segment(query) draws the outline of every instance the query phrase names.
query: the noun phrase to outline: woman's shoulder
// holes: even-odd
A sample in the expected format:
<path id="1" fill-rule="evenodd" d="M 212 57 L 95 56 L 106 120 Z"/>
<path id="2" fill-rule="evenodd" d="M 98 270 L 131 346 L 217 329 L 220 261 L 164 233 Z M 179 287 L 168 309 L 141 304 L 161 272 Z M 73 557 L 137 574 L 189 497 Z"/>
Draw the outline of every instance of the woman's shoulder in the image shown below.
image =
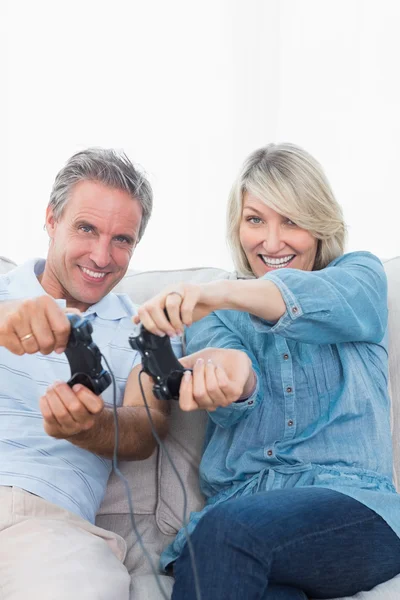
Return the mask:
<path id="1" fill-rule="evenodd" d="M 383 264 L 380 258 L 371 252 L 369 251 L 352 251 L 339 256 L 332 261 L 327 267 L 351 265 L 355 265 L 375 267 L 378 271 L 383 269 Z"/>

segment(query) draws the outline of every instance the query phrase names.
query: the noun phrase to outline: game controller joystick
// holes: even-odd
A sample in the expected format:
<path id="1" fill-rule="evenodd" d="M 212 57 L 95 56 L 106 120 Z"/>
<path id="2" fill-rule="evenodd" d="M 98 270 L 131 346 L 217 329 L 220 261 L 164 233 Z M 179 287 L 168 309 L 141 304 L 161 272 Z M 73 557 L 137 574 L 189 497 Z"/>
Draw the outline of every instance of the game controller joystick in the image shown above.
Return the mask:
<path id="1" fill-rule="evenodd" d="M 93 341 L 91 336 L 93 329 L 92 324 L 87 320 L 75 314 L 68 314 L 67 316 L 71 325 L 71 331 L 67 347 L 65 353 L 69 362 L 71 370 L 71 377 L 67 382 L 70 387 L 78 383 L 83 385 L 99 396 L 111 383 L 111 374 L 103 368 L 101 362 L 101 353 L 99 349 Z"/>
<path id="2" fill-rule="evenodd" d="M 132 348 L 140 352 L 142 359 L 142 364 L 144 372 L 152 378 L 154 383 L 153 392 L 156 398 L 160 400 L 179 400 L 179 390 L 182 377 L 186 369 L 181 364 L 176 357 L 173 352 L 169 336 L 160 337 L 148 331 L 141 324 L 138 336 L 130 335 L 129 342 Z"/>

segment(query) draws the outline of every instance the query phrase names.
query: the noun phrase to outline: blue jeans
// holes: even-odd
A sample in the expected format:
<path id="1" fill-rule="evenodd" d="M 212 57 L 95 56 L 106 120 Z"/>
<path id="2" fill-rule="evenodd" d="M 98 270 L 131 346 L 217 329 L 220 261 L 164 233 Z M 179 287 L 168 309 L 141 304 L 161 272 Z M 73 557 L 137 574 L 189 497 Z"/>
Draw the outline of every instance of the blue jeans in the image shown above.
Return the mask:
<path id="1" fill-rule="evenodd" d="M 310 598 L 333 598 L 352 595 L 361 590 L 368 590 L 380 583 L 390 579 L 400 572 L 400 540 L 382 518 L 359 502 L 341 493 L 323 488 L 305 487 L 264 492 L 227 501 L 210 510 L 200 521 L 192 535 L 192 540 L 199 577 L 202 600 L 306 600 Z M 174 565 L 175 583 L 171 600 L 195 600 L 196 596 L 189 552 L 187 545 Z"/>

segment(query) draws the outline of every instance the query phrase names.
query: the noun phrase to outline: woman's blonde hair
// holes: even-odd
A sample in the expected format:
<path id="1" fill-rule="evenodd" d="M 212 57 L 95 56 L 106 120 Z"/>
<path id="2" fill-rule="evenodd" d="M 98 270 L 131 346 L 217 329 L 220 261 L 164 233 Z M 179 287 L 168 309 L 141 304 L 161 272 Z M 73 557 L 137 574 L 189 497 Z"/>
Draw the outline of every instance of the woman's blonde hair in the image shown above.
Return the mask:
<path id="1" fill-rule="evenodd" d="M 254 276 L 239 239 L 239 234 L 243 205 L 243 196 L 247 192 L 264 202 L 270 208 L 290 219 L 300 227 L 310 232 L 319 242 L 313 270 L 320 270 L 344 252 L 346 230 L 341 207 L 337 202 L 320 164 L 303 149 L 293 144 L 284 143 L 279 145 L 271 144 L 252 153 L 246 160 L 241 171 L 230 192 L 227 214 L 227 235 L 236 268 L 241 275 Z"/>

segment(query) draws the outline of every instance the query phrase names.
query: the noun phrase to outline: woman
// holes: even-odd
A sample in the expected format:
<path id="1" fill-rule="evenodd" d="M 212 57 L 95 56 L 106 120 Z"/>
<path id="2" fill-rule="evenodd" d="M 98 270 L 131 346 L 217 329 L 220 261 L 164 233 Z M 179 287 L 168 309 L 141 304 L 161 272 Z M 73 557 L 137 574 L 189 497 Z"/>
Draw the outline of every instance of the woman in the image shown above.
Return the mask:
<path id="1" fill-rule="evenodd" d="M 345 230 L 342 214 L 319 164 L 301 148 L 289 144 L 270 145 L 249 156 L 231 192 L 228 211 L 229 238 L 238 272 L 254 279 L 214 282 L 202 285 L 180 285 L 169 288 L 139 309 L 140 320 L 150 331 L 172 335 L 186 324 L 187 354 L 191 354 L 210 346 L 210 362 L 199 360 L 181 382 L 181 407 L 185 409 L 208 408 L 209 422 L 200 470 L 201 486 L 207 500 L 205 510 L 192 516 L 190 526 L 203 600 L 220 599 L 294 600 L 348 596 L 394 577 L 400 570 L 400 497 L 393 486 L 390 423 L 390 405 L 387 388 L 387 288 L 381 261 L 367 251 L 343 254 Z M 182 530 L 161 558 L 163 566 L 173 565 L 175 580 L 173 600 L 196 598 L 189 551 Z M 227 376 L 229 360 L 226 348 L 247 354 L 235 373 Z M 163 314 L 166 307 L 170 323 Z"/>

